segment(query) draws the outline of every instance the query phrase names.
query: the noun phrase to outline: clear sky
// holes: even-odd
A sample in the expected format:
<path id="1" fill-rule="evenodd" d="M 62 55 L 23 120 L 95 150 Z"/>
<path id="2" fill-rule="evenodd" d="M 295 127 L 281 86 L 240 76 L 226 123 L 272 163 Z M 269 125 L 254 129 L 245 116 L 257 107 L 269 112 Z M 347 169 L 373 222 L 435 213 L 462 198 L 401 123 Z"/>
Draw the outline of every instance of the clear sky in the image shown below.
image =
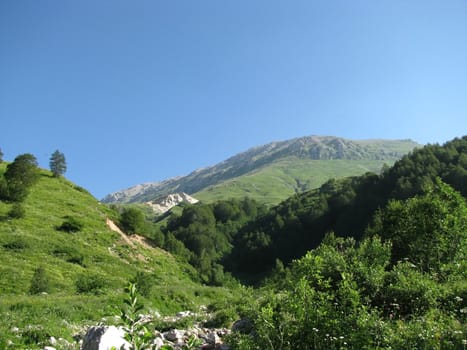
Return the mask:
<path id="1" fill-rule="evenodd" d="M 274 141 L 309 135 L 332 135 L 355 139 L 375 138 L 412 139 L 421 143 L 441 143 L 467 133 L 467 0 L 125 0 L 2 0 L 0 5 L 0 147 L 7 161 L 22 153 L 32 153 L 46 169 L 51 153 L 57 148 L 65 154 L 68 166 L 67 177 L 100 198 L 109 193 L 140 183 L 161 180 L 214 164 L 251 147 Z"/>

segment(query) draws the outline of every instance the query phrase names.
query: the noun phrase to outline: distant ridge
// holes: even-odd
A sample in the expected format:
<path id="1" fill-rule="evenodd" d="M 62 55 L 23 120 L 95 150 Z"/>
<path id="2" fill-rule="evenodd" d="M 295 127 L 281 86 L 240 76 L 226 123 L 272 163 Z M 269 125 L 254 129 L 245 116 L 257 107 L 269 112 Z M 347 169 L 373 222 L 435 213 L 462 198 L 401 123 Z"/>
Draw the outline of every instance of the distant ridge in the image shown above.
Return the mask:
<path id="1" fill-rule="evenodd" d="M 120 203 L 147 202 L 173 193 L 184 192 L 202 200 L 209 200 L 210 195 L 206 191 L 213 193 L 215 198 L 222 197 L 224 189 L 220 191 L 218 187 L 227 184 L 232 187 L 231 181 L 262 172 L 261 176 L 274 176 L 269 180 L 280 179 L 281 185 L 280 194 L 271 199 L 272 202 L 284 199 L 289 195 L 294 192 L 320 186 L 319 182 L 308 181 L 314 176 L 311 171 L 318 171 L 317 161 L 342 161 L 333 163 L 333 167 L 339 166 L 335 172 L 325 170 L 325 162 L 320 162 L 320 167 L 332 177 L 356 175 L 369 171 L 378 171 L 385 162 L 391 164 L 416 147 L 421 145 L 411 140 L 384 140 L 380 139 L 364 140 L 352 140 L 331 136 L 320 136 L 312 135 L 284 141 L 278 141 L 255 147 L 233 156 L 218 164 L 193 171 L 189 175 L 172 178 L 159 182 L 141 184 L 107 195 L 102 201 L 108 203 Z M 235 196 L 259 196 L 265 190 L 252 183 L 230 195 Z M 283 178 L 283 172 L 287 173 L 287 168 L 299 167 L 298 173 Z M 266 169 L 272 169 L 276 170 L 282 166 L 279 174 L 263 174 Z M 320 173 L 319 178 L 324 178 Z"/>

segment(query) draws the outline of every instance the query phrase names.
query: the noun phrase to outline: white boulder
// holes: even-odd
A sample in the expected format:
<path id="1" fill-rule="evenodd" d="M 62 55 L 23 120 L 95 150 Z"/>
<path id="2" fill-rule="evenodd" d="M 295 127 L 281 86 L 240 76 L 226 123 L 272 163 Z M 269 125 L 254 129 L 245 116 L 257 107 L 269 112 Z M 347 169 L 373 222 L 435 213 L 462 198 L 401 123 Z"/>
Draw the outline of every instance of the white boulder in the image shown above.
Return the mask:
<path id="1" fill-rule="evenodd" d="M 123 329 L 112 326 L 95 326 L 89 328 L 83 339 L 81 350 L 110 350 L 113 346 L 117 349 L 122 349 L 122 345 L 125 350 L 130 350 L 130 345 L 124 338 L 125 333 Z"/>

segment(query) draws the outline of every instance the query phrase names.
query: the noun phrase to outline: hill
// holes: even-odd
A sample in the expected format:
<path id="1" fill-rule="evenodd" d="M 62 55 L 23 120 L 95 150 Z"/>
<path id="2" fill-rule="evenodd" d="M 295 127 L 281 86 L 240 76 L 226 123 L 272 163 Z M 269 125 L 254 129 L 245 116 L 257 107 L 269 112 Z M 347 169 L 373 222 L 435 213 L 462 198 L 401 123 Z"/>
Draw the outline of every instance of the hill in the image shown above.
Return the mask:
<path id="1" fill-rule="evenodd" d="M 16 204 L 0 201 L 0 335 L 0 348 L 5 348 L 7 339 L 13 342 L 13 348 L 35 348 L 36 344 L 52 336 L 65 338 L 71 341 L 74 334 L 87 324 L 95 324 L 105 317 L 114 315 L 123 298 L 123 290 L 130 280 L 136 280 L 145 286 L 145 296 L 142 300 L 148 308 L 164 314 L 187 310 L 197 310 L 200 304 L 209 305 L 214 299 L 227 299 L 230 292 L 222 288 L 204 287 L 199 284 L 196 271 L 188 264 L 180 261 L 165 251 L 152 245 L 151 241 L 137 235 L 128 236 L 117 231 L 113 221 L 118 219 L 118 214 L 96 200 L 84 189 L 63 178 L 56 178 L 48 171 L 40 170 L 39 180 L 32 187 L 29 194 L 21 205 L 24 211 L 18 218 L 12 217 L 11 212 Z M 5 171 L 7 163 L 0 163 L 0 177 Z"/>
<path id="2" fill-rule="evenodd" d="M 228 198 L 240 198 L 247 196 L 266 204 L 275 204 L 295 193 L 318 187 L 331 177 L 337 178 L 362 174 L 368 171 L 379 172 L 384 164 L 391 164 L 419 145 L 411 140 L 362 140 L 358 141 L 328 136 L 309 136 L 278 142 L 274 142 L 247 150 L 213 166 L 197 170 L 186 176 L 177 177 L 160 182 L 137 185 L 128 189 L 110 194 L 101 201 L 108 203 L 121 203 L 146 202 L 176 192 L 185 192 L 203 201 L 211 201 Z"/>
<path id="3" fill-rule="evenodd" d="M 424 193 L 435 181 L 437 177 L 450 185 L 465 197 L 467 196 L 467 136 L 440 145 L 428 145 L 414 151 L 395 163 L 393 167 L 387 169 L 380 175 L 370 173 L 360 176 L 347 178 L 339 180 L 331 179 L 317 189 L 293 196 L 269 210 L 267 214 L 243 227 L 235 237 L 232 243 L 234 247 L 230 259 L 230 269 L 240 272 L 262 272 L 270 270 L 278 259 L 285 263 L 302 256 L 309 250 L 318 246 L 327 232 L 334 231 L 338 236 L 362 238 L 376 211 L 384 207 L 392 200 L 404 200 Z"/>

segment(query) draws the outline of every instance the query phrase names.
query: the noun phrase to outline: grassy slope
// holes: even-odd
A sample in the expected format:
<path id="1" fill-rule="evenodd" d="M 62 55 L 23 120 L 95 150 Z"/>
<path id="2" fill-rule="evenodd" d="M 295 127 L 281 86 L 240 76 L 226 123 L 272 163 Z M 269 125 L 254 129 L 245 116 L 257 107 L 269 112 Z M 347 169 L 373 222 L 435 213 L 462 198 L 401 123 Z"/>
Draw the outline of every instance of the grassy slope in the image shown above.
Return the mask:
<path id="1" fill-rule="evenodd" d="M 377 160 L 321 160 L 299 159 L 294 157 L 290 157 L 260 169 L 254 172 L 224 182 L 218 185 L 211 186 L 192 195 L 199 200 L 209 202 L 229 198 L 241 198 L 245 196 L 249 196 L 263 203 L 270 204 L 277 204 L 297 192 L 301 192 L 318 187 L 331 178 L 338 178 L 359 175 L 369 171 L 378 173 L 385 162 L 391 165 L 393 162 Z"/>
<path id="2" fill-rule="evenodd" d="M 106 218 L 113 214 L 84 190 L 63 179 L 53 179 L 48 171 L 41 171 L 40 180 L 32 189 L 24 204 L 25 218 L 12 220 L 6 216 L 12 205 L 0 201 L 0 334 L 13 337 L 11 330 L 14 326 L 24 330 L 30 325 L 44 328 L 42 333 L 70 338 L 78 325 L 85 323 L 94 323 L 104 316 L 115 315 L 115 309 L 120 303 L 124 287 L 137 271 L 144 271 L 153 275 L 155 281 L 150 300 L 145 301 L 148 307 L 164 313 L 169 313 L 186 309 L 195 309 L 201 304 L 206 304 L 219 297 L 228 297 L 230 292 L 224 289 L 203 287 L 194 282 L 189 276 L 195 274 L 190 266 L 177 261 L 169 254 L 162 250 L 134 242 L 132 246 L 124 242 L 119 234 L 112 231 L 106 226 Z M 75 283 L 82 274 L 101 276 L 105 281 L 104 291 L 99 294 L 77 294 Z M 29 296 L 28 292 L 34 269 L 43 265 L 50 280 L 50 292 L 46 295 Z M 73 216 L 85 225 L 80 232 L 72 233 L 57 231 L 56 227 L 62 223 L 65 216 Z M 81 256 L 83 264 L 68 262 L 70 256 Z M 0 164 L 0 173 L 5 172 L 6 164 Z"/>

